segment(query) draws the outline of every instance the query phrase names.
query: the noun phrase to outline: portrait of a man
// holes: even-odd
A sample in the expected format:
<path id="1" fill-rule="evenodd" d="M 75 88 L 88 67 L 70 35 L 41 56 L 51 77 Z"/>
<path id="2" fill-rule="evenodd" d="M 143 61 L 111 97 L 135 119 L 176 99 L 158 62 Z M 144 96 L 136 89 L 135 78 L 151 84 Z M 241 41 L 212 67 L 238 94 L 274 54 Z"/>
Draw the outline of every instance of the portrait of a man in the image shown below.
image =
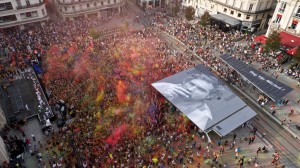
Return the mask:
<path id="1" fill-rule="evenodd" d="M 213 76 L 208 76 L 202 73 L 192 73 L 185 76 L 181 83 L 173 83 L 164 81 L 160 81 L 152 84 L 155 88 L 171 102 L 182 112 L 199 127 L 203 130 L 205 130 L 207 122 L 214 119 L 213 118 L 211 111 L 206 102 L 208 101 L 221 99 L 222 94 L 223 86 L 218 83 L 218 79 Z"/>

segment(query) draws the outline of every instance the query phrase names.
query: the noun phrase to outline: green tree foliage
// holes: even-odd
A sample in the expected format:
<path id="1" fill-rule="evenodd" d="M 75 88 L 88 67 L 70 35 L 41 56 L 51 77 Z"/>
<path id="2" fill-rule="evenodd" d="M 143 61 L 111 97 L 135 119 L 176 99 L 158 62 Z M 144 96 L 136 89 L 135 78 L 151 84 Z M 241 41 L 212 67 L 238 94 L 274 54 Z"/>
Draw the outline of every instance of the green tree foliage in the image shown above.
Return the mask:
<path id="1" fill-rule="evenodd" d="M 210 23 L 210 16 L 209 12 L 205 11 L 203 15 L 201 16 L 200 21 L 200 25 L 205 26 L 209 25 Z"/>
<path id="2" fill-rule="evenodd" d="M 298 46 L 295 53 L 294 52 L 294 57 L 300 59 L 300 46 Z"/>
<path id="3" fill-rule="evenodd" d="M 277 31 L 273 31 L 269 36 L 266 41 L 265 50 L 267 52 L 271 51 L 275 51 L 279 50 L 279 48 L 281 44 L 280 41 L 281 43 L 281 38 L 278 32 Z"/>
<path id="4" fill-rule="evenodd" d="M 195 19 L 194 18 L 195 13 L 195 9 L 191 6 L 190 6 L 186 8 L 185 12 L 185 16 L 188 21 Z"/>
<path id="5" fill-rule="evenodd" d="M 177 16 L 178 12 L 179 14 L 180 8 L 180 4 L 178 3 L 176 3 L 174 7 L 172 9 L 173 15 L 176 16 Z"/>
<path id="6" fill-rule="evenodd" d="M 89 31 L 89 35 L 94 39 L 98 39 L 100 37 L 100 33 L 95 29 L 90 29 Z"/>
<path id="7" fill-rule="evenodd" d="M 123 29 L 126 31 L 130 30 L 129 29 L 129 22 L 126 20 L 123 25 Z"/>

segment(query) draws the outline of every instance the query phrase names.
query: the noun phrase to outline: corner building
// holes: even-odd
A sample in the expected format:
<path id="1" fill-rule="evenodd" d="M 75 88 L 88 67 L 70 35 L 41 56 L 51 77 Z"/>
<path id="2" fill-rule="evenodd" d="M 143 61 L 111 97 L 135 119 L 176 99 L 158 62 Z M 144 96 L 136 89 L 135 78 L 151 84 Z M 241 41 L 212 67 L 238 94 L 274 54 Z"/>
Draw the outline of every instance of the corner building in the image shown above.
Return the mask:
<path id="1" fill-rule="evenodd" d="M 271 32 L 275 30 L 280 32 L 284 32 L 294 36 L 298 36 L 300 37 L 300 10 L 300 1 L 298 0 L 282 0 L 284 1 L 279 1 L 276 7 L 272 18 L 270 21 L 268 30 L 266 35 L 268 36 Z"/>
<path id="2" fill-rule="evenodd" d="M 36 24 L 38 21 L 43 26 L 45 22 L 49 18 L 45 7 L 45 2 L 42 0 L 0 0 L 0 29 L 2 29 L 16 27 L 22 30 L 27 26 L 29 26 L 32 24 Z"/>
<path id="3" fill-rule="evenodd" d="M 208 11 L 215 22 L 221 26 L 221 28 L 229 30 L 233 28 L 237 30 L 248 31 L 254 32 L 258 30 L 267 28 L 267 24 L 269 19 L 270 19 L 276 2 L 273 0 L 183 0 L 183 6 L 187 7 L 188 6 L 192 6 L 195 10 L 195 16 L 199 17 L 206 11 Z"/>

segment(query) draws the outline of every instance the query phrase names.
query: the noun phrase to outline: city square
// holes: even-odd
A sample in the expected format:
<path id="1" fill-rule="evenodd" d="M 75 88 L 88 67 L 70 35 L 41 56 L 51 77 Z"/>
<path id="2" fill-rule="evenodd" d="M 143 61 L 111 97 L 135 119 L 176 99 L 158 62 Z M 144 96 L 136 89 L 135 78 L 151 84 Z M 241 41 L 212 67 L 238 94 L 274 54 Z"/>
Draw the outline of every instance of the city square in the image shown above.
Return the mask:
<path id="1" fill-rule="evenodd" d="M 150 168 L 193 167 L 288 167 L 295 168 L 300 167 L 300 145 L 299 141 L 300 129 L 299 118 L 300 102 L 299 41 L 296 19 L 290 21 L 296 33 L 289 35 L 289 31 L 282 30 L 271 23 L 272 15 L 276 23 L 284 20 L 283 16 L 271 12 L 286 10 L 286 6 L 280 2 L 269 8 L 267 2 L 265 11 L 258 9 L 258 14 L 265 12 L 270 15 L 269 20 L 263 18 L 260 24 L 256 21 L 247 24 L 232 17 L 193 6 L 197 2 L 183 1 L 137 1 L 110 0 L 91 3 L 64 1 L 29 3 L 24 6 L 17 0 L 17 9 L 22 10 L 32 7 L 39 7 L 38 12 L 19 14 L 21 18 L 37 15 L 34 22 L 11 21 L 13 15 L 2 17 L 5 21 L 0 33 L 1 111 L 0 121 L 1 127 L 0 156 L 3 167 L 63 167 L 67 168 L 78 167 Z M 5 1 L 3 15 L 15 8 Z"/>

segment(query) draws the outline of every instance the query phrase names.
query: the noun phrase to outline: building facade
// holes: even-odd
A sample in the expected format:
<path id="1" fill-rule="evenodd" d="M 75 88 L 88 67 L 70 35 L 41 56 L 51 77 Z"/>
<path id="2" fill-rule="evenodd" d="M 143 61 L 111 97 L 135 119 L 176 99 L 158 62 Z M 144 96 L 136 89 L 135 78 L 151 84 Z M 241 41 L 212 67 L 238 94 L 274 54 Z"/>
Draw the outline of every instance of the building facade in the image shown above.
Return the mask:
<path id="1" fill-rule="evenodd" d="M 39 22 L 43 25 L 44 25 L 44 21 L 48 20 L 48 17 L 44 1 L 42 0 L 0 0 L 0 29 L 14 27 L 19 27 L 20 29 L 24 29 L 26 25 L 29 25 L 33 23 Z"/>
<path id="2" fill-rule="evenodd" d="M 9 161 L 9 159 L 5 145 L 3 140 L 1 136 L 0 137 L 0 166 L 2 162 L 5 161 Z M 0 105 L 0 130 L 3 129 L 4 125 L 5 127 L 6 122 L 6 118 Z"/>
<path id="3" fill-rule="evenodd" d="M 113 16 L 114 14 L 118 14 L 121 13 L 126 2 L 126 0 L 56 0 L 56 4 L 55 4 L 59 14 L 64 20 L 73 20 L 77 18 L 88 17 L 92 17 L 94 16 L 105 19 L 105 18 Z"/>
<path id="4" fill-rule="evenodd" d="M 269 27 L 266 36 L 267 36 L 274 30 L 279 31 L 283 31 L 290 34 L 297 36 L 300 36 L 300 10 L 300 1 L 298 0 L 282 0 L 280 1 L 279 1 L 276 7 L 272 18 L 269 23 Z"/>
<path id="5" fill-rule="evenodd" d="M 265 28 L 267 28 L 267 24 L 269 19 L 271 18 L 271 14 L 274 8 L 275 0 L 183 0 L 183 6 L 192 6 L 195 10 L 195 16 L 200 17 L 207 10 L 214 19 L 214 15 L 222 22 L 228 27 L 233 26 L 240 30 L 249 30 L 253 31 Z"/>
<path id="6" fill-rule="evenodd" d="M 163 5 L 168 5 L 166 4 L 172 3 L 170 1 L 174 2 L 172 1 L 174 0 L 137 0 L 137 2 L 140 6 L 140 7 L 144 9 L 156 7 Z"/>

